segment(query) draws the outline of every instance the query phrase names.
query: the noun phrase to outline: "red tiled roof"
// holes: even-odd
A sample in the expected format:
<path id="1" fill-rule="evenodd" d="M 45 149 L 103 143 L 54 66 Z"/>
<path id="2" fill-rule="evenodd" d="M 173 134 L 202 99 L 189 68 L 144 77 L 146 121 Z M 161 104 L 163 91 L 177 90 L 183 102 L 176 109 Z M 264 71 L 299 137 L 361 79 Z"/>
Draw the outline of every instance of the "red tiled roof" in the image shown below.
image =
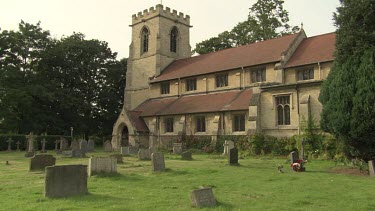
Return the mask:
<path id="1" fill-rule="evenodd" d="M 232 69 L 280 61 L 281 57 L 281 54 L 287 50 L 289 46 L 300 33 L 289 35 L 281 37 L 251 44 L 210 53 L 184 59 L 177 60 L 173 62 L 163 71 L 161 75 L 152 80 L 151 83 L 155 82 L 181 78 Z"/>
<path id="2" fill-rule="evenodd" d="M 252 96 L 252 89 L 244 89 L 246 90 L 225 91 L 225 92 L 205 94 L 183 96 L 179 98 L 173 98 L 155 99 L 149 100 L 138 106 L 135 110 L 142 112 L 140 116 L 172 115 L 179 114 L 202 113 L 223 111 L 238 110 L 248 110 L 250 100 Z"/>
<path id="3" fill-rule="evenodd" d="M 130 111 L 129 114 L 130 119 L 132 122 L 133 126 L 135 126 L 136 130 L 141 132 L 145 132 L 149 131 L 149 130 L 143 119 L 140 118 L 140 114 L 143 112 L 137 111 Z"/>
<path id="4" fill-rule="evenodd" d="M 304 39 L 298 47 L 292 56 L 287 63 L 285 67 L 292 67 L 299 66 L 321 62 L 332 61 L 334 60 L 335 42 L 335 37 L 336 39 L 335 33 L 330 33 L 316 36 Z"/>

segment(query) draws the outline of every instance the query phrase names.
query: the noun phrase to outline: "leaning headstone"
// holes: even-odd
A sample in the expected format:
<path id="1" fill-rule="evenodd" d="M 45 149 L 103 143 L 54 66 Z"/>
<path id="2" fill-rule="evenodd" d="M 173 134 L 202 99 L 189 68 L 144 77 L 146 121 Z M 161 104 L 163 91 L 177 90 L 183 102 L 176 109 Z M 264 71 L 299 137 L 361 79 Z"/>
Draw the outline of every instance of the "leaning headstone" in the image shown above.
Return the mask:
<path id="1" fill-rule="evenodd" d="M 150 150 L 148 149 L 139 149 L 138 154 L 139 161 L 140 160 L 150 160 L 151 158 Z"/>
<path id="2" fill-rule="evenodd" d="M 117 163 L 117 164 L 122 163 L 123 163 L 123 156 L 120 154 L 112 154 L 114 155 L 110 155 L 110 157 L 114 157 L 116 159 Z"/>
<path id="3" fill-rule="evenodd" d="M 91 157 L 89 160 L 89 168 L 88 172 L 89 176 L 90 176 L 101 173 L 116 173 L 117 171 L 117 159 L 114 157 Z"/>
<path id="4" fill-rule="evenodd" d="M 369 170 L 369 174 L 371 177 L 375 177 L 375 164 L 374 160 L 370 160 L 369 162 L 368 160 Z"/>
<path id="5" fill-rule="evenodd" d="M 74 150 L 79 150 L 80 149 L 79 142 L 77 140 L 73 140 L 71 144 L 71 149 Z"/>
<path id="6" fill-rule="evenodd" d="M 90 139 L 89 140 L 87 144 L 87 152 L 94 152 L 95 148 L 95 144 L 94 140 Z"/>
<path id="7" fill-rule="evenodd" d="M 234 148 L 234 142 L 229 140 L 230 141 L 226 140 L 223 146 L 224 146 L 224 150 L 223 155 L 228 155 L 230 149 Z"/>
<path id="8" fill-rule="evenodd" d="M 80 150 L 85 153 L 88 151 L 88 144 L 86 140 L 81 140 L 79 144 L 80 146 Z"/>
<path id="9" fill-rule="evenodd" d="M 87 177 L 88 179 L 87 170 L 87 165 L 63 165 L 61 166 L 50 166 L 46 167 L 45 186 L 45 197 L 54 198 L 68 197 L 75 195 L 83 195 L 88 193 L 87 184 Z"/>
<path id="10" fill-rule="evenodd" d="M 152 161 L 152 171 L 161 171 L 165 170 L 165 167 L 164 154 L 160 152 L 155 152 L 157 153 L 152 153 L 151 157 Z"/>
<path id="11" fill-rule="evenodd" d="M 45 154 L 41 154 L 39 155 L 35 155 L 31 158 L 30 163 L 29 171 L 33 171 L 37 170 L 44 171 L 46 166 L 51 166 L 55 165 L 56 161 L 56 158 L 51 155 Z"/>
<path id="12" fill-rule="evenodd" d="M 8 143 L 8 147 L 7 151 L 12 151 L 11 146 L 11 145 L 13 141 L 10 137 L 6 142 Z"/>
<path id="13" fill-rule="evenodd" d="M 17 141 L 16 144 L 17 149 L 15 150 L 20 151 L 20 146 L 21 142 L 19 141 Z"/>
<path id="14" fill-rule="evenodd" d="M 129 154 L 137 155 L 136 154 L 138 153 L 139 149 L 139 147 L 137 146 L 129 146 Z"/>
<path id="15" fill-rule="evenodd" d="M 238 162 L 238 150 L 237 148 L 233 148 L 229 150 L 228 157 L 228 161 L 229 165 L 236 165 L 240 164 Z"/>
<path id="16" fill-rule="evenodd" d="M 181 154 L 181 159 L 184 160 L 192 160 L 192 153 L 190 151 L 186 151 Z"/>
<path id="17" fill-rule="evenodd" d="M 173 143 L 173 154 L 181 154 L 182 152 L 182 143 Z"/>
<path id="18" fill-rule="evenodd" d="M 27 137 L 27 141 L 28 145 L 27 143 L 28 146 L 27 151 L 25 155 L 25 157 L 33 157 L 35 155 L 34 142 L 36 136 L 34 135 L 32 134 L 34 133 L 31 133 L 25 137 Z"/>
<path id="19" fill-rule="evenodd" d="M 104 151 L 107 152 L 112 152 L 113 151 L 111 141 L 107 140 L 104 144 Z"/>
<path id="20" fill-rule="evenodd" d="M 125 156 L 128 155 L 129 155 L 129 147 L 121 147 L 120 151 L 121 155 Z"/>
<path id="21" fill-rule="evenodd" d="M 199 207 L 197 208 L 204 207 L 209 207 L 216 206 L 216 200 L 214 196 L 213 192 L 211 188 L 203 188 L 194 190 L 190 193 L 190 197 L 191 201 L 193 207 Z"/>
<path id="22" fill-rule="evenodd" d="M 44 138 L 41 142 L 42 144 L 42 148 L 40 152 L 42 153 L 46 153 L 47 151 L 45 149 L 46 140 Z"/>

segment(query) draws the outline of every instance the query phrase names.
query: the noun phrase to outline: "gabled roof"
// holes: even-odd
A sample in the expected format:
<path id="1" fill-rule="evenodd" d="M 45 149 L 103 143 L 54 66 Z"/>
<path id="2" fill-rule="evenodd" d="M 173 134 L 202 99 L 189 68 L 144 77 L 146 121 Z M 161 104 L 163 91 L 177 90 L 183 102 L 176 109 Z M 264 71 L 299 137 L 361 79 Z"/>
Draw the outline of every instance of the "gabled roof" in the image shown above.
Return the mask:
<path id="1" fill-rule="evenodd" d="M 173 62 L 157 77 L 151 81 L 151 83 L 168 80 L 188 77 L 211 73 L 244 67 L 276 62 L 281 60 L 282 53 L 286 51 L 292 42 L 298 37 L 299 33 L 288 35 L 282 37 L 254 43 L 234 48 L 225 49 L 220 51 L 205 54 L 184 59 L 177 60 Z"/>
<path id="2" fill-rule="evenodd" d="M 170 98 L 156 99 L 151 99 L 146 101 L 139 106 L 135 110 L 140 113 L 140 117 L 149 116 L 174 115 L 179 114 L 204 113 L 223 111 L 246 110 L 248 109 L 250 100 L 252 96 L 252 89 L 246 89 L 244 90 L 235 90 L 217 93 L 204 94 L 194 95 L 188 95 L 177 98 L 177 97 Z"/>
<path id="3" fill-rule="evenodd" d="M 140 114 L 143 112 L 137 111 L 129 111 L 129 116 L 132 123 L 134 127 L 135 127 L 137 131 L 142 132 L 148 132 L 149 130 L 146 124 L 143 119 L 140 118 Z"/>
<path id="4" fill-rule="evenodd" d="M 334 33 L 325 34 L 316 36 L 304 39 L 293 54 L 285 66 L 285 68 L 306 65 L 321 62 L 334 61 L 335 41 L 336 37 Z"/>

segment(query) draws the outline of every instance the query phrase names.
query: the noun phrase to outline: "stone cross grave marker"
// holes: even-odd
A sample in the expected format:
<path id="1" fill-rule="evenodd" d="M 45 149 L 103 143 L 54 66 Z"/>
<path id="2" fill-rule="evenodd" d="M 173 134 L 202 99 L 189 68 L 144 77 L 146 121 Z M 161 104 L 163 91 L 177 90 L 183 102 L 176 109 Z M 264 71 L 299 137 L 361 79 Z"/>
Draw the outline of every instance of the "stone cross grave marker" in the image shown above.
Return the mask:
<path id="1" fill-rule="evenodd" d="M 238 150 L 237 148 L 233 148 L 229 150 L 228 157 L 228 161 L 229 165 L 236 165 L 240 164 L 238 162 Z"/>
<path id="2" fill-rule="evenodd" d="M 139 149 L 138 154 L 139 161 L 140 160 L 150 160 L 151 158 L 150 150 L 148 149 Z"/>
<path id="3" fill-rule="evenodd" d="M 44 171 L 46 166 L 51 166 L 55 165 L 56 161 L 56 158 L 51 155 L 45 154 L 41 154 L 39 155 L 35 155 L 31 158 L 30 163 L 29 171 L 33 171 L 37 170 Z"/>
<path id="4" fill-rule="evenodd" d="M 184 160 L 192 160 L 192 153 L 190 151 L 186 151 L 181 154 L 181 159 Z"/>
<path id="5" fill-rule="evenodd" d="M 30 134 L 26 136 L 27 140 L 27 151 L 25 155 L 25 157 L 33 157 L 35 154 L 34 145 L 34 141 L 36 136 L 32 133 L 30 133 Z"/>
<path id="6" fill-rule="evenodd" d="M 121 153 L 121 155 L 125 156 L 130 154 L 129 151 L 129 147 L 121 147 L 120 151 Z"/>
<path id="7" fill-rule="evenodd" d="M 203 188 L 194 190 L 190 193 L 190 197 L 191 201 L 193 207 L 199 207 L 197 208 L 204 207 L 209 207 L 216 206 L 216 200 L 214 196 L 213 192 L 211 188 Z"/>
<path id="8" fill-rule="evenodd" d="M 164 154 L 160 152 L 155 152 L 157 153 L 152 153 L 151 157 L 152 161 L 152 171 L 161 171 L 165 170 L 165 167 Z"/>
<path id="9" fill-rule="evenodd" d="M 54 141 L 55 145 L 55 151 L 56 151 L 60 150 L 58 148 L 60 141 L 61 140 L 56 140 Z"/>
<path id="10" fill-rule="evenodd" d="M 11 146 L 11 145 L 13 141 L 10 137 L 6 142 L 8 143 L 8 147 L 7 151 L 12 151 Z"/>
<path id="11" fill-rule="evenodd" d="M 229 140 L 230 141 L 226 140 L 224 144 L 223 143 L 224 149 L 223 155 L 228 155 L 230 149 L 234 148 L 234 142 Z"/>
<path id="12" fill-rule="evenodd" d="M 107 152 L 112 152 L 113 151 L 111 141 L 107 140 L 104 144 L 104 151 Z"/>
<path id="13" fill-rule="evenodd" d="M 182 143 L 173 143 L 173 154 L 181 154 L 182 152 Z"/>
<path id="14" fill-rule="evenodd" d="M 21 142 L 19 141 L 16 142 L 17 150 L 18 151 L 20 151 L 20 146 Z"/>
<path id="15" fill-rule="evenodd" d="M 89 160 L 89 166 L 88 175 L 90 176 L 101 173 L 116 173 L 117 171 L 117 159 L 114 157 L 91 157 Z"/>
<path id="16" fill-rule="evenodd" d="M 87 145 L 87 152 L 94 152 L 95 147 L 95 143 L 94 140 L 90 139 L 89 138 Z"/>
<path id="17" fill-rule="evenodd" d="M 368 160 L 369 169 L 369 173 L 370 177 L 375 177 L 375 164 L 374 160 L 370 160 L 369 162 Z"/>
<path id="18" fill-rule="evenodd" d="M 88 151 L 88 142 L 85 140 L 81 140 L 79 144 L 80 146 L 80 150 L 85 153 Z"/>
<path id="19" fill-rule="evenodd" d="M 57 198 L 66 197 L 77 195 L 83 195 L 88 193 L 87 182 L 88 175 L 87 172 L 87 165 L 62 165 L 60 166 L 50 166 L 46 167 L 45 186 L 45 197 L 53 198 Z"/>
<path id="20" fill-rule="evenodd" d="M 45 145 L 47 141 L 43 138 L 42 142 L 41 140 L 42 146 L 41 153 L 46 153 L 47 151 L 45 149 Z"/>

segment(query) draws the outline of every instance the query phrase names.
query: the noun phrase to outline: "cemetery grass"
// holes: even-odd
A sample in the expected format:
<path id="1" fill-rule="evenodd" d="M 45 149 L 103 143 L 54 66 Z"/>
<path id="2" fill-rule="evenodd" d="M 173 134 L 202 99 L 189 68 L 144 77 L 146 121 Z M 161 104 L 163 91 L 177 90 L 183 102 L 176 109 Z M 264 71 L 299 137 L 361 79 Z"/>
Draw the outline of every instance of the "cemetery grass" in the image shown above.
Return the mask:
<path id="1" fill-rule="evenodd" d="M 29 158 L 24 158 L 24 152 L 0 152 L 0 210 L 192 210 L 189 193 L 200 186 L 211 187 L 219 204 L 213 208 L 206 208 L 202 210 L 373 210 L 375 203 L 373 196 L 375 186 L 374 177 L 333 173 L 332 169 L 349 168 L 342 166 L 337 167 L 333 162 L 316 160 L 310 161 L 306 164 L 307 172 L 291 172 L 286 158 L 274 158 L 264 157 L 243 159 L 239 159 L 240 166 L 227 166 L 227 159 L 219 155 L 205 154 L 193 155 L 193 161 L 182 161 L 178 155 L 165 154 L 166 170 L 162 172 L 152 173 L 150 161 L 138 161 L 135 156 L 124 157 L 124 163 L 117 166 L 118 170 L 117 174 L 91 176 L 88 180 L 88 195 L 57 199 L 44 198 L 44 172 L 28 172 Z M 53 152 L 49 152 L 57 157 L 56 165 L 67 164 L 88 164 L 88 158 L 63 158 Z M 285 173 L 277 173 L 277 164 L 283 164 Z M 87 155 L 108 155 L 109 153 L 98 152 Z M 5 165 L 5 161 L 9 161 L 11 165 Z"/>

